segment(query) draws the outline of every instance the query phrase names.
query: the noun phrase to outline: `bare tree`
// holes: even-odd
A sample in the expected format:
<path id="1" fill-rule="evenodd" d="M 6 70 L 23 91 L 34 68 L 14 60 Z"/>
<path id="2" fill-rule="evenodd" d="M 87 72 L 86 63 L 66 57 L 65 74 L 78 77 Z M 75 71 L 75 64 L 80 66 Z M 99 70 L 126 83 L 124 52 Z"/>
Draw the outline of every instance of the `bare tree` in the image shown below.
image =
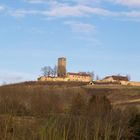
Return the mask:
<path id="1" fill-rule="evenodd" d="M 129 82 L 131 80 L 131 76 L 128 74 L 126 76 L 128 79 Z"/>
<path id="2" fill-rule="evenodd" d="M 99 79 L 99 76 L 97 74 L 96 76 L 96 81 L 100 80 Z"/>
<path id="3" fill-rule="evenodd" d="M 49 66 L 45 66 L 41 68 L 41 69 L 43 76 L 51 76 L 52 72 L 52 68 Z"/>
<path id="4" fill-rule="evenodd" d="M 57 71 L 58 67 L 55 65 L 53 69 L 53 74 L 55 78 L 57 75 Z"/>
<path id="5" fill-rule="evenodd" d="M 49 66 L 45 66 L 41 68 L 41 69 L 43 76 L 51 76 L 56 77 L 57 75 L 57 67 L 56 64 L 53 68 Z"/>
<path id="6" fill-rule="evenodd" d="M 95 80 L 94 79 L 94 72 L 92 71 L 93 72 L 88 72 L 88 73 L 91 77 L 91 81 Z"/>
<path id="7" fill-rule="evenodd" d="M 41 68 L 41 73 L 42 71 L 43 76 L 48 76 L 48 68 L 49 67 L 45 66 Z"/>

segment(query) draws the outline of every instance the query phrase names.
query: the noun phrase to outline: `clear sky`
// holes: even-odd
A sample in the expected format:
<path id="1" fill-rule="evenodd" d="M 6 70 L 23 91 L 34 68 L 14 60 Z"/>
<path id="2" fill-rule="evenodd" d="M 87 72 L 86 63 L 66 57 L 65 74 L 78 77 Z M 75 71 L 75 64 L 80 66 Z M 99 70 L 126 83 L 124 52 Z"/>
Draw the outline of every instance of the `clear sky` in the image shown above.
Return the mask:
<path id="1" fill-rule="evenodd" d="M 63 56 L 67 58 L 68 63 L 67 70 L 72 72 L 85 71 L 93 71 L 102 78 L 107 75 L 118 74 L 126 75 L 127 74 L 131 75 L 132 80 L 140 81 L 140 0 L 0 0 L 0 83 L 7 82 L 15 82 L 27 80 L 34 80 L 41 74 L 40 69 L 46 65 L 55 66 L 58 57 Z"/>

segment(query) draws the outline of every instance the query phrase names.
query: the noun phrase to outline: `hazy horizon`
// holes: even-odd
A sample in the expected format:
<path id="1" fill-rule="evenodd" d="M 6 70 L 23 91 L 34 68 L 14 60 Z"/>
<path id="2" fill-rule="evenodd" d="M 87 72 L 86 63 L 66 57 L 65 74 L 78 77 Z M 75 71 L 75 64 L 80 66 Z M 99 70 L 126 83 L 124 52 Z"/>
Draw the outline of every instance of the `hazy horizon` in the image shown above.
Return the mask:
<path id="1" fill-rule="evenodd" d="M 15 1 L 7 0 L 1 0 L 0 5 L 0 57 L 0 83 L 6 82 L 7 83 L 24 81 L 29 80 L 36 80 L 41 74 L 40 67 L 47 66 L 54 66 L 57 62 L 57 58 L 63 56 L 67 58 L 67 71 L 71 72 L 88 71 L 94 71 L 94 73 L 99 75 L 100 78 L 110 75 L 115 75 L 119 74 L 124 75 L 130 74 L 132 81 L 140 81 L 140 68 L 138 65 L 140 62 L 140 38 L 139 40 L 140 32 L 140 0 L 72 0 L 13 0 Z"/>

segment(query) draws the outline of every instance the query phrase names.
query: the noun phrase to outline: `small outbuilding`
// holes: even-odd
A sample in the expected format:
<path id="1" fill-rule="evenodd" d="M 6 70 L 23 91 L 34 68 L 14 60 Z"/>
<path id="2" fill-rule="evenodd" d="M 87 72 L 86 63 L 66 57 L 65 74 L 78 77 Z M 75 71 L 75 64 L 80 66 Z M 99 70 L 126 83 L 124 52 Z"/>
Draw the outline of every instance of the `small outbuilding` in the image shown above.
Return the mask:
<path id="1" fill-rule="evenodd" d="M 89 81 L 89 85 L 93 85 L 95 84 L 91 81 L 90 83 Z"/>
<path id="2" fill-rule="evenodd" d="M 117 76 L 113 75 L 114 76 L 108 76 L 106 77 L 101 81 L 106 82 L 119 82 L 124 81 L 128 82 L 129 80 L 130 79 L 126 76 L 122 76 L 118 75 Z"/>

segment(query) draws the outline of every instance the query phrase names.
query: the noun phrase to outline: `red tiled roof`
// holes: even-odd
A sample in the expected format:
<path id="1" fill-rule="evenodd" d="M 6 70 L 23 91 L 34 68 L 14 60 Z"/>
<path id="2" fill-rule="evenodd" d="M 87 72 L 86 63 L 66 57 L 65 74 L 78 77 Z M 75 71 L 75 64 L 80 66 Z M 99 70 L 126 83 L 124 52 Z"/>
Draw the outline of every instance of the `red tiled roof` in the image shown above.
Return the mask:
<path id="1" fill-rule="evenodd" d="M 90 76 L 90 74 L 84 73 L 74 73 L 70 72 L 66 74 L 72 75 L 83 76 Z"/>

